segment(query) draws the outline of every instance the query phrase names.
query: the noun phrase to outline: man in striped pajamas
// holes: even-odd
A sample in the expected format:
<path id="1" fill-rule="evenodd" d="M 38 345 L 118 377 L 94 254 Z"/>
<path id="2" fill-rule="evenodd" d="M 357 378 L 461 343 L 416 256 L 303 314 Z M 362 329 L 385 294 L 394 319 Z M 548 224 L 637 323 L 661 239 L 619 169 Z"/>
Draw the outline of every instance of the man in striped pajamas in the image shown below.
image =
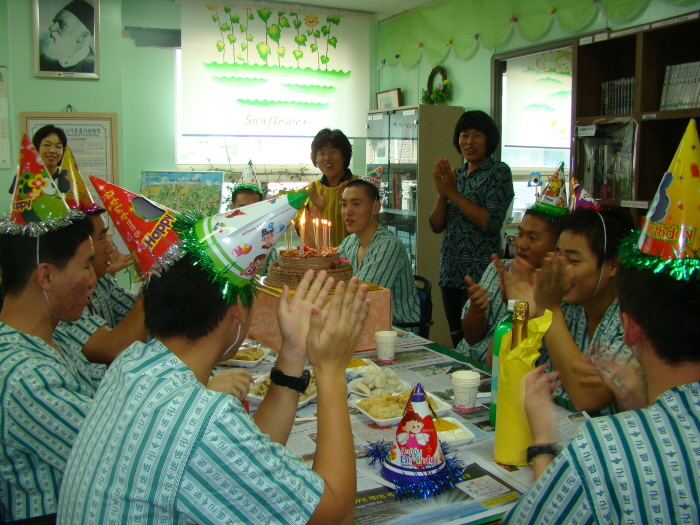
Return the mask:
<path id="1" fill-rule="evenodd" d="M 615 393 L 618 402 L 637 396 L 644 408 L 588 420 L 566 448 L 555 457 L 548 445 L 555 441 L 550 392 L 556 373 L 544 374 L 544 364 L 526 378 L 526 407 L 535 445 L 528 452 L 536 479 L 535 484 L 506 517 L 505 524 L 590 523 L 698 523 L 700 519 L 700 328 L 696 315 L 700 308 L 700 277 L 698 269 L 681 271 L 674 265 L 675 277 L 668 271 L 672 266 L 665 260 L 655 267 L 649 262 L 654 258 L 638 252 L 634 238 L 621 253 L 621 266 L 618 272 L 618 297 L 625 342 L 633 351 L 646 374 L 646 387 L 632 375 L 600 376 L 601 380 Z"/>
<path id="2" fill-rule="evenodd" d="M 363 280 L 391 290 L 393 322 L 418 322 L 420 318 L 420 306 L 413 272 L 405 247 L 398 237 L 379 224 L 377 217 L 381 207 L 378 188 L 374 184 L 363 179 L 356 179 L 348 184 L 339 201 L 344 222 L 350 235 L 343 240 L 338 249 L 340 256 L 348 260 L 353 266 L 353 274 Z"/>

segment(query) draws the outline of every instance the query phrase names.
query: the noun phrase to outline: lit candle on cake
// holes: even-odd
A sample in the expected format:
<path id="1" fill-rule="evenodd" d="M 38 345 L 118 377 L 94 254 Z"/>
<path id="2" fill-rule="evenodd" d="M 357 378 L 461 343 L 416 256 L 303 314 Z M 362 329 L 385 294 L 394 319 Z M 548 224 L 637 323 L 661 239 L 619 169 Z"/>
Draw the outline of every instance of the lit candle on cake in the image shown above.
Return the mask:
<path id="1" fill-rule="evenodd" d="M 329 243 L 330 235 L 330 234 L 332 223 L 329 219 L 328 221 L 326 242 L 328 248 Z"/>
<path id="2" fill-rule="evenodd" d="M 304 256 L 304 245 L 305 223 L 305 214 L 306 213 L 302 212 L 300 220 L 300 239 L 299 256 L 302 257 Z"/>
<path id="3" fill-rule="evenodd" d="M 319 248 L 318 231 L 318 227 L 319 221 L 317 218 L 313 219 L 314 240 L 317 249 Z"/>

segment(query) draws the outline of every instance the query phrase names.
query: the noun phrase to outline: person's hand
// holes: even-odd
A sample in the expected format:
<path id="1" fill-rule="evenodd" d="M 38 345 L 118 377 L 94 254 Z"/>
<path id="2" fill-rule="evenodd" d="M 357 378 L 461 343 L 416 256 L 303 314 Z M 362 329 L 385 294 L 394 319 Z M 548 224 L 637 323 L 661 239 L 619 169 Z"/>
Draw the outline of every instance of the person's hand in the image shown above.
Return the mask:
<path id="1" fill-rule="evenodd" d="M 435 181 L 436 187 L 440 195 L 447 198 L 454 197 L 456 198 L 456 194 L 459 193 L 457 186 L 457 176 L 455 168 L 450 169 L 449 161 L 445 158 L 439 158 L 434 164 L 434 168 L 432 172 Z"/>
<path id="2" fill-rule="evenodd" d="M 357 348 L 361 332 L 370 307 L 370 302 L 367 298 L 368 287 L 365 283 L 358 287 L 359 280 L 355 275 L 346 286 L 345 282 L 340 282 L 336 288 L 335 292 L 326 308 L 324 315 L 319 308 L 314 307 L 311 312 L 311 320 L 306 340 L 308 357 L 314 367 L 318 371 L 328 370 L 343 371 Z"/>
<path id="3" fill-rule="evenodd" d="M 537 313 L 537 309 L 534 291 L 534 285 L 535 277 L 534 268 L 528 263 L 519 259 L 515 259 L 511 264 L 509 269 L 500 271 L 501 285 L 505 297 L 504 301 L 506 304 L 509 299 L 514 299 L 520 301 L 525 301 L 529 303 L 529 311 L 533 313 Z"/>
<path id="4" fill-rule="evenodd" d="M 310 196 L 310 200 L 314 207 L 320 210 L 321 215 L 325 209 L 325 196 L 323 190 L 323 185 L 320 183 L 312 185 L 312 191 Z"/>
<path id="5" fill-rule="evenodd" d="M 465 276 L 464 280 L 468 287 L 468 296 L 471 303 L 476 306 L 479 310 L 486 311 L 490 303 L 490 293 L 478 283 L 475 283 L 470 276 Z"/>
<path id="6" fill-rule="evenodd" d="M 534 298 L 538 308 L 538 312 L 541 313 L 546 309 L 552 311 L 560 305 L 563 297 L 569 289 L 571 285 L 567 282 L 566 275 L 566 263 L 563 257 L 556 256 L 554 253 L 549 253 L 543 260 L 542 267 L 536 271 L 536 276 L 534 290 Z"/>
<path id="7" fill-rule="evenodd" d="M 307 337 L 312 309 L 323 309 L 328 295 L 334 283 L 334 278 L 326 278 L 326 272 L 322 270 L 314 280 L 314 270 L 308 270 L 295 292 L 293 298 L 289 301 L 289 288 L 285 285 L 278 306 L 277 316 L 283 340 L 283 345 L 286 351 L 294 352 L 300 357 L 306 359 Z"/>
<path id="8" fill-rule="evenodd" d="M 110 256 L 110 265 L 108 268 L 108 272 L 113 276 L 120 271 L 130 266 L 134 263 L 134 259 L 133 254 L 123 254 L 117 250 L 115 248 Z"/>
<path id="9" fill-rule="evenodd" d="M 586 386 L 599 388 L 604 387 L 612 391 L 618 410 L 623 411 L 632 410 L 648 406 L 648 397 L 646 376 L 644 370 L 636 359 L 632 359 L 628 364 L 624 365 L 611 361 L 593 357 L 589 359 L 584 356 L 574 366 L 575 371 L 581 375 L 580 383 Z"/>
<path id="10" fill-rule="evenodd" d="M 248 371 L 238 368 L 219 373 L 212 377 L 207 384 L 207 389 L 232 395 L 243 402 L 249 392 L 252 379 L 252 377 Z"/>
<path id="11" fill-rule="evenodd" d="M 536 368 L 525 377 L 525 391 L 524 404 L 533 439 L 533 444 L 555 443 L 556 439 L 553 392 L 560 384 L 557 371 L 549 373 L 543 373 L 548 365 L 544 364 Z"/>

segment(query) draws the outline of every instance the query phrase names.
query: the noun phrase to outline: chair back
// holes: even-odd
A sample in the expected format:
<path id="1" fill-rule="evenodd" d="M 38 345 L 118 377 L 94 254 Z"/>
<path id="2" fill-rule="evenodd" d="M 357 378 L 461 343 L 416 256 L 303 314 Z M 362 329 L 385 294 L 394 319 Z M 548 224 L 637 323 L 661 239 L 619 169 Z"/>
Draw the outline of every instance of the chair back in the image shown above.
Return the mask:
<path id="1" fill-rule="evenodd" d="M 418 335 L 429 340 L 430 327 L 433 323 L 432 316 L 433 305 L 432 300 L 432 282 L 424 276 L 414 275 L 420 306 L 420 320 L 416 323 L 403 323 L 395 322 L 394 325 L 401 328 L 418 328 Z"/>

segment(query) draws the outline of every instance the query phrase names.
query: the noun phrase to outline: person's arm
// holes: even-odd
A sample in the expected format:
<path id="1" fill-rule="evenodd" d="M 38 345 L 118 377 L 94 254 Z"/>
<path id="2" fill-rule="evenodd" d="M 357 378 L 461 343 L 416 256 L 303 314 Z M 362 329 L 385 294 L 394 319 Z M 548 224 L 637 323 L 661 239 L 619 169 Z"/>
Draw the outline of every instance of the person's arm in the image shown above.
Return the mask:
<path id="1" fill-rule="evenodd" d="M 316 370 L 318 389 L 318 416 L 317 444 L 312 469 L 324 479 L 325 487 L 320 501 L 309 521 L 309 525 L 352 524 L 357 485 L 354 447 L 347 403 L 347 389 L 345 377 L 345 369 L 357 347 L 362 328 L 371 304 L 366 298 L 367 285 L 358 286 L 358 277 L 353 277 L 345 289 L 344 282 L 339 283 L 324 317 L 319 309 L 314 308 L 308 334 L 307 347 L 309 358 Z"/>
<path id="2" fill-rule="evenodd" d="M 113 276 L 120 271 L 130 266 L 134 263 L 134 257 L 132 253 L 127 254 L 123 254 L 115 248 L 110 257 L 110 265 L 108 268 L 108 272 Z"/>
<path id="3" fill-rule="evenodd" d="M 148 335 L 145 322 L 142 299 L 137 299 L 132 309 L 114 329 L 104 326 L 95 331 L 85 344 L 83 348 L 83 353 L 88 360 L 94 363 L 110 364 L 119 354 L 123 350 L 136 341 L 145 342 Z"/>
<path id="4" fill-rule="evenodd" d="M 545 310 L 550 310 L 553 314 L 551 326 L 544 336 L 553 368 L 559 372 L 562 385 L 575 407 L 579 411 L 596 412 L 609 405 L 614 401 L 613 393 L 602 383 L 596 385 L 586 386 L 581 383 L 582 377 L 577 369 L 577 364 L 582 357 L 583 353 L 574 340 L 568 327 L 561 306 L 562 297 L 566 293 L 568 286 L 565 281 L 565 260 L 550 253 L 543 261 L 542 268 L 537 271 L 534 293 L 538 316 L 543 315 Z"/>
<path id="5" fill-rule="evenodd" d="M 557 440 L 552 392 L 561 384 L 557 378 L 559 372 L 544 373 L 548 365 L 542 364 L 525 377 L 525 387 L 524 406 L 531 432 L 533 445 L 543 445 L 554 444 Z M 552 454 L 541 454 L 535 457 L 534 462 L 531 466 L 536 481 L 554 459 Z"/>
<path id="6" fill-rule="evenodd" d="M 307 357 L 306 342 L 312 308 L 323 308 L 334 281 L 330 278 L 325 280 L 326 272 L 322 270 L 312 284 L 313 270 L 308 270 L 291 300 L 289 300 L 289 289 L 285 286 L 279 302 L 277 315 L 283 340 L 275 367 L 287 376 L 300 377 L 303 373 Z M 270 440 L 285 445 L 295 419 L 300 393 L 287 387 L 271 384 L 253 418 L 261 431 L 270 436 Z"/>
<path id="7" fill-rule="evenodd" d="M 478 283 L 474 283 L 470 276 L 465 276 L 464 280 L 468 287 L 469 301 L 468 299 L 467 311 L 462 320 L 462 326 L 464 333 L 464 340 L 471 346 L 480 342 L 486 335 L 488 331 L 488 326 L 486 312 L 490 303 L 490 293 Z"/>
<path id="8" fill-rule="evenodd" d="M 235 369 L 224 371 L 217 374 L 210 378 L 207 384 L 207 389 L 231 395 L 237 398 L 242 403 L 249 392 L 252 379 L 252 377 L 248 371 L 242 368 L 235 368 Z"/>
<path id="9" fill-rule="evenodd" d="M 433 175 L 439 196 L 432 214 L 431 215 L 431 222 L 435 228 L 443 227 L 446 220 L 446 209 L 447 199 L 451 200 L 467 218 L 482 228 L 486 228 L 488 219 L 488 211 L 487 209 L 477 205 L 467 198 L 458 190 L 456 169 L 450 169 L 449 163 L 447 159 L 441 157 L 434 165 Z M 441 219 L 440 210 L 444 210 L 442 213 L 442 226 L 437 222 Z"/>

